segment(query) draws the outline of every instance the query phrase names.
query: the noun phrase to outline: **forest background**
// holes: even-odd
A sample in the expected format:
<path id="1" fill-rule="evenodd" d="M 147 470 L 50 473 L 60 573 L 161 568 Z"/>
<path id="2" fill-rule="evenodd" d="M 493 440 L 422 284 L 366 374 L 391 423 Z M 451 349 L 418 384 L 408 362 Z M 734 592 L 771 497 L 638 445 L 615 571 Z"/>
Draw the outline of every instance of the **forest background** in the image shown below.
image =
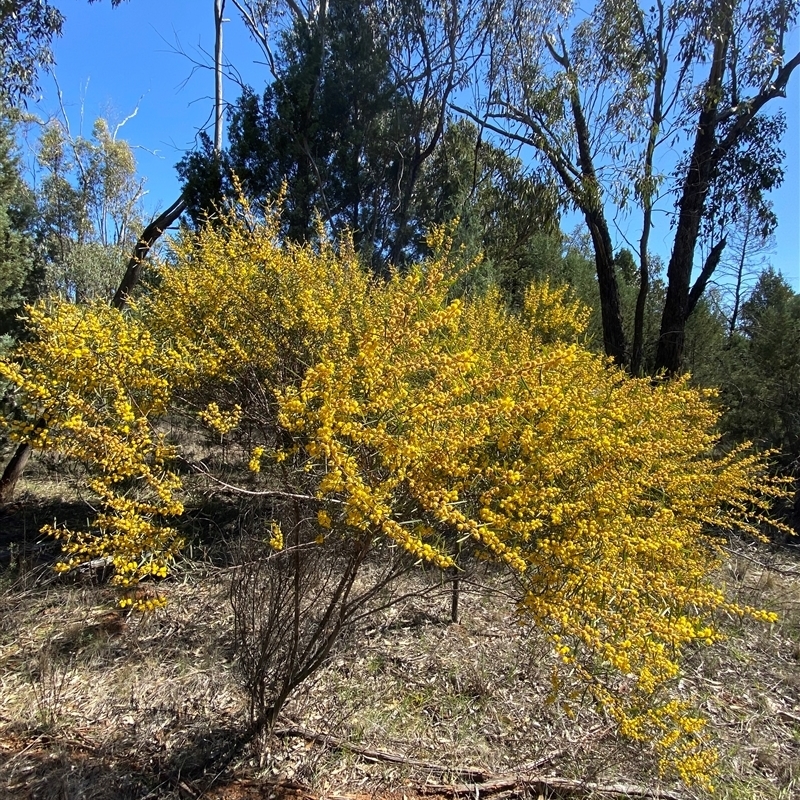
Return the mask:
<path id="1" fill-rule="evenodd" d="M 80 0 L 66 0 L 59 5 L 65 16 L 64 35 L 53 42 L 58 86 L 48 77 L 41 84 L 39 95 L 31 99 L 29 107 L 44 119 L 61 116 L 57 94 L 60 88 L 64 106 L 79 133 L 82 118 L 85 133 L 96 118 L 103 117 L 115 126 L 138 108 L 137 115 L 126 122 L 123 137 L 135 147 L 138 170 L 147 179 L 144 205 L 146 216 L 158 212 L 176 196 L 180 185 L 173 166 L 185 153 L 195 148 L 199 129 L 211 130 L 212 79 L 210 75 L 214 42 L 213 3 L 204 8 L 189 0 L 176 0 L 167 6 L 151 0 L 125 3 L 114 9 L 109 2 L 90 5 Z M 787 97 L 781 104 L 788 122 L 780 144 L 785 153 L 785 181 L 770 194 L 780 220 L 769 260 L 796 291 L 800 286 L 800 233 L 790 222 L 800 216 L 800 149 L 792 145 L 800 125 L 800 84 L 792 79 L 787 87 Z M 228 9 L 229 22 L 225 27 L 225 55 L 245 83 L 258 88 L 267 80 L 262 54 L 233 9 Z M 673 210 L 668 202 L 663 204 L 659 228 L 652 237 L 652 251 L 666 261 L 671 243 L 666 215 Z M 562 216 L 561 230 L 570 234 L 582 220 L 569 210 Z M 786 52 L 797 52 L 800 33 L 796 27 L 788 32 Z M 225 76 L 225 96 L 230 102 L 239 95 L 238 84 Z"/>

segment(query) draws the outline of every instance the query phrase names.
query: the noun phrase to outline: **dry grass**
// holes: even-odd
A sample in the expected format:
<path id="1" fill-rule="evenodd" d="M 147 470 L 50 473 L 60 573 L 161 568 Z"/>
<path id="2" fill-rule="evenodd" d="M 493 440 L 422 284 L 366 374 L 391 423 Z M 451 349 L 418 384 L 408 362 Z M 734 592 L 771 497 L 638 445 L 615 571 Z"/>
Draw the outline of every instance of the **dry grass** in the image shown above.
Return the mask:
<path id="1" fill-rule="evenodd" d="M 127 798 L 365 796 L 411 797 L 422 784 L 464 781 L 458 770 L 466 765 L 494 773 L 513 773 L 519 766 L 549 758 L 539 771 L 590 781 L 625 781 L 649 787 L 660 785 L 651 752 L 618 739 L 611 726 L 586 703 L 571 720 L 547 701 L 553 662 L 546 642 L 519 624 L 496 576 L 485 574 L 463 589 L 461 624 L 449 624 L 449 596 L 445 590 L 425 599 L 414 598 L 377 616 L 340 647 L 329 665 L 292 697 L 280 725 L 335 735 L 351 747 L 330 747 L 295 736 L 274 736 L 236 748 L 246 721 L 246 702 L 237 685 L 227 596 L 230 568 L 187 563 L 178 579 L 163 585 L 171 603 L 166 611 L 147 616 L 125 616 L 114 610 L 112 594 L 101 586 L 55 580 L 46 570 L 1 572 L 0 611 L 0 797 L 16 800 Z M 717 796 L 723 800 L 789 800 L 800 796 L 800 560 L 741 547 L 723 576 L 739 600 L 780 611 L 782 620 L 770 629 L 742 620 L 720 620 L 731 636 L 724 644 L 692 654 L 679 690 L 699 698 L 717 736 L 722 758 Z M 419 764 L 369 761 L 358 750 L 388 751 L 446 767 L 443 773 Z M 411 582 L 428 587 L 436 576 L 419 573 Z"/>

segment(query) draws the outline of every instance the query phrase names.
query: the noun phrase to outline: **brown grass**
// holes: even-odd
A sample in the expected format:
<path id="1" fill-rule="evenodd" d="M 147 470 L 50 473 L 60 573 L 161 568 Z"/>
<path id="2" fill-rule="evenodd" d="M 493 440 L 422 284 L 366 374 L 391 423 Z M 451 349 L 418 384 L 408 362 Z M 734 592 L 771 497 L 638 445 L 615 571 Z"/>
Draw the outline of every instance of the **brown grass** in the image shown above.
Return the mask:
<path id="1" fill-rule="evenodd" d="M 279 726 L 335 735 L 351 747 L 331 747 L 294 735 L 271 736 L 239 746 L 248 708 L 237 682 L 227 595 L 231 568 L 187 561 L 176 578 L 163 584 L 170 607 L 151 616 L 125 616 L 113 608 L 113 594 L 102 586 L 57 579 L 45 568 L 29 569 L 22 563 L 0 573 L 0 795 L 7 800 L 132 798 L 367 797 L 411 798 L 426 783 L 460 782 L 459 769 L 467 766 L 498 774 L 513 773 L 522 765 L 547 759 L 539 771 L 587 781 L 634 783 L 651 788 L 661 785 L 649 750 L 620 740 L 606 720 L 586 703 L 570 718 L 547 702 L 553 661 L 547 644 L 536 632 L 521 626 L 497 576 L 487 573 L 463 588 L 461 623 L 449 624 L 449 596 L 445 589 L 382 612 L 339 647 L 329 665 L 302 687 L 287 705 Z M 716 795 L 724 800 L 787 800 L 800 796 L 800 561 L 791 555 L 740 545 L 722 577 L 738 600 L 779 611 L 782 620 L 772 628 L 737 619 L 719 620 L 731 638 L 689 656 L 680 692 L 696 698 L 709 718 L 721 752 L 721 770 Z M 363 750 L 387 751 L 445 767 L 444 772 L 418 764 L 368 760 Z M 437 576 L 421 572 L 412 577 L 408 588 L 430 586 Z"/>

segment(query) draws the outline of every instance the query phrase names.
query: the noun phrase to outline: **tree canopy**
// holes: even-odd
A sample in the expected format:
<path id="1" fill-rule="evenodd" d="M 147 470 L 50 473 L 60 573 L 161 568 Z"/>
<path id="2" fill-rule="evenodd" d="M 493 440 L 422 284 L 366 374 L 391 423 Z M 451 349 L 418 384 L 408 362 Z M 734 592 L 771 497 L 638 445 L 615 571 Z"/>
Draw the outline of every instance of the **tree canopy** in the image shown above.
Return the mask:
<path id="1" fill-rule="evenodd" d="M 285 233 L 299 242 L 314 236 L 317 214 L 334 235 L 350 229 L 357 247 L 380 272 L 425 252 L 425 233 L 432 224 L 462 218 L 462 233 L 474 254 L 484 247 L 491 262 L 516 259 L 534 233 L 554 232 L 557 198 L 538 176 L 529 174 L 522 162 L 482 139 L 476 126 L 451 120 L 446 101 L 461 67 L 457 54 L 430 50 L 440 33 L 433 18 L 411 29 L 353 0 L 335 0 L 310 17 L 294 14 L 290 26 L 274 40 L 264 40 L 270 60 L 269 82 L 261 95 L 248 86 L 231 108 L 227 147 L 219 153 L 209 137 L 200 135 L 200 149 L 187 155 L 177 166 L 195 224 L 220 207 L 224 199 L 242 191 L 252 201 L 264 203 L 283 191 Z M 458 21 L 442 23 L 454 37 L 462 36 Z M 412 3 L 402 13 L 426 13 Z M 498 259 L 501 239 L 508 258 Z"/>
<path id="2" fill-rule="evenodd" d="M 797 17 L 798 3 L 623 3 L 600 0 L 585 12 L 569 5 L 555 12 L 550 4 L 505 3 L 492 19 L 491 56 L 479 64 L 475 79 L 480 101 L 471 108 L 459 108 L 498 135 L 533 147 L 584 218 L 593 243 L 600 291 L 606 352 L 621 364 L 631 360 L 634 373 L 641 365 L 643 315 L 650 278 L 648 245 L 654 206 L 664 196 L 675 198 L 675 234 L 667 271 L 667 286 L 655 367 L 675 374 L 680 370 L 686 322 L 720 260 L 725 238 L 712 242 L 702 263 L 696 261 L 702 219 L 713 218 L 722 225 L 724 198 L 745 184 L 752 190 L 744 195 L 769 220 L 760 193 L 779 182 L 781 157 L 772 139 L 780 129 L 780 119 L 767 116 L 773 101 L 782 96 L 800 55 L 785 52 L 786 36 Z M 640 295 L 631 349 L 625 337 L 607 213 L 614 204 L 622 209 L 638 206 L 642 215 L 639 246 Z M 674 174 L 659 166 L 658 153 L 678 146 L 685 154 Z M 696 265 L 701 273 L 693 286 L 690 279 Z"/>

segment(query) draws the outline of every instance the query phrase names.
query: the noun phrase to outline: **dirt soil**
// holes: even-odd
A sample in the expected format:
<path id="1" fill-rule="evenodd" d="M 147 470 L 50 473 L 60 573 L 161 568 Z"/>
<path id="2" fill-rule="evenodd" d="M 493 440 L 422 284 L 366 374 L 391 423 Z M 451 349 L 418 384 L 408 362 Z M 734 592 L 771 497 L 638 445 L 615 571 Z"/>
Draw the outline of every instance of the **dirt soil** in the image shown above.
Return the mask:
<path id="1" fill-rule="evenodd" d="M 445 589 L 382 612 L 339 649 L 330 662 L 291 699 L 273 735 L 243 743 L 248 708 L 237 678 L 228 590 L 231 568 L 193 556 L 161 587 L 170 601 L 167 609 L 148 615 L 126 615 L 114 607 L 114 593 L 88 574 L 79 579 L 57 578 L 47 564 L 50 543 L 23 557 L 6 542 L 11 557 L 0 568 L 0 797 L 9 800 L 136 800 L 281 798 L 385 798 L 389 800 L 444 797 L 654 796 L 695 798 L 703 795 L 660 779 L 653 754 L 646 748 L 620 739 L 606 718 L 576 697 L 572 716 L 548 700 L 553 659 L 545 639 L 518 622 L 512 597 L 504 598 L 497 577 L 487 573 L 464 587 L 459 624 L 449 622 L 449 595 Z M 719 620 L 730 636 L 724 643 L 691 653 L 678 688 L 707 714 L 721 756 L 715 796 L 727 800 L 796 800 L 800 795 L 800 559 L 789 552 L 732 542 L 734 553 L 720 578 L 739 601 L 779 611 L 782 619 L 773 627 L 735 619 Z M 28 530 L 66 509 L 79 518 L 87 507 L 55 496 L 40 501 L 34 512 L 24 502 L 0 519 L 0 531 Z M 410 581 L 429 586 L 436 576 L 420 573 Z"/>

